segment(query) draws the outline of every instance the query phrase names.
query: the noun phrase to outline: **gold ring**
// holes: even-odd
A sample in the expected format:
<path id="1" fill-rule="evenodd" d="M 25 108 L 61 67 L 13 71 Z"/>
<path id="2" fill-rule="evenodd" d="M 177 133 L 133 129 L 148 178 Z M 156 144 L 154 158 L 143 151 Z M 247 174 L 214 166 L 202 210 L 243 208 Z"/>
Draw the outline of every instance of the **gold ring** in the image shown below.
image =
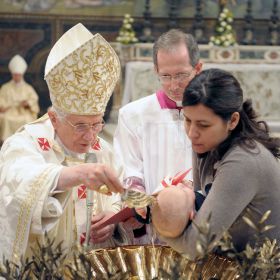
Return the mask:
<path id="1" fill-rule="evenodd" d="M 108 187 L 104 184 L 105 185 L 101 185 L 98 189 L 98 193 L 99 192 L 103 194 L 108 194 L 109 192 L 109 191 Z"/>

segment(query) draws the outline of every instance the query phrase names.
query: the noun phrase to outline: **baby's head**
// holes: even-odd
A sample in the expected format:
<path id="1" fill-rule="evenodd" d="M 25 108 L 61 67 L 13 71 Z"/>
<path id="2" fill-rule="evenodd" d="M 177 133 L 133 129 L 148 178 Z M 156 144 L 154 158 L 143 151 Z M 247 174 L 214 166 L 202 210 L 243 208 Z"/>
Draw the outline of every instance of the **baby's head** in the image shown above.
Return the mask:
<path id="1" fill-rule="evenodd" d="M 194 212 L 194 204 L 195 198 L 194 191 L 190 188 L 185 186 L 181 185 L 168 187 L 159 192 L 157 196 L 157 203 L 153 206 L 152 213 L 152 221 L 153 225 L 160 235 L 167 237 L 175 238 L 182 234 L 188 223 L 190 218 L 192 219 Z"/>

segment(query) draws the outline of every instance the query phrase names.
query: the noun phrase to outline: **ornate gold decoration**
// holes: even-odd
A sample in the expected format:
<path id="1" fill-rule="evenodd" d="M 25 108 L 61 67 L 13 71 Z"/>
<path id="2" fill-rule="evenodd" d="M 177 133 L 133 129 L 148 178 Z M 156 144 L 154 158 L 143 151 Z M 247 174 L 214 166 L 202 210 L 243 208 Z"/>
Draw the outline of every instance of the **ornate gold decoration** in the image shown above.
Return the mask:
<path id="1" fill-rule="evenodd" d="M 104 112 L 108 101 L 120 76 L 120 64 L 119 59 L 115 52 L 108 42 L 99 34 L 95 34 L 93 37 L 63 59 L 47 73 L 45 78 L 49 88 L 52 104 L 56 107 L 67 113 L 82 115 L 96 115 Z"/>
<path id="2" fill-rule="evenodd" d="M 198 279 L 207 280 L 212 278 L 223 280 L 231 280 L 239 278 L 235 264 L 231 261 L 225 258 L 214 255 L 209 255 L 205 261 L 201 262 L 194 262 L 190 261 L 169 247 L 157 245 L 146 245 L 144 246 L 126 246 L 109 249 L 105 249 L 93 250 L 87 255 L 87 259 L 91 266 L 92 279 L 128 279 L 132 280 L 165 279 Z M 71 260 L 67 265 L 71 266 L 74 270 L 74 264 Z M 65 269 L 65 279 L 69 279 L 67 269 Z M 120 278 L 109 278 L 113 275 L 115 276 L 119 274 Z M 78 265 L 75 269 L 80 270 L 83 268 Z"/>
<path id="3" fill-rule="evenodd" d="M 105 185 L 101 185 L 98 189 L 98 192 L 104 194 L 108 194 L 109 192 L 109 191 L 108 187 L 104 184 Z"/>
<path id="4" fill-rule="evenodd" d="M 125 190 L 123 194 L 122 192 L 121 198 L 124 203 L 130 208 L 142 208 L 153 204 L 156 200 L 156 198 L 154 196 L 148 195 L 146 193 L 133 190 L 133 189 L 129 190 Z"/>
<path id="5" fill-rule="evenodd" d="M 28 223 L 29 224 L 32 217 L 32 209 L 35 203 L 38 198 L 39 193 L 41 193 L 44 185 L 43 182 L 47 181 L 51 173 L 51 167 L 46 168 L 36 180 L 34 180 L 30 187 L 30 190 L 26 198 L 22 202 L 20 206 L 20 210 L 18 219 L 16 227 L 16 231 L 12 254 L 12 261 L 15 263 L 19 263 L 19 256 L 21 255 L 27 239 L 28 235 L 27 229 L 29 229 Z"/>

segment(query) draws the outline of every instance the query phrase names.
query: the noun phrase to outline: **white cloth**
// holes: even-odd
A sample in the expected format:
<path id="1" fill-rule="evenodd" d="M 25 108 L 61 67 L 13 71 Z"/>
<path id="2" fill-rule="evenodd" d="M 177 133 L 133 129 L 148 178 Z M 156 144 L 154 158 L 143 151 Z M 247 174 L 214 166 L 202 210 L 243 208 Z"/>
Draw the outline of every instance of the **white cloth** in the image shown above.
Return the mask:
<path id="1" fill-rule="evenodd" d="M 47 76 L 52 69 L 60 63 L 64 59 L 78 49 L 87 42 L 92 39 L 93 39 L 94 35 L 83 25 L 80 22 L 63 34 L 61 37 L 55 44 L 52 48 L 48 56 L 48 58 L 46 62 L 45 71 L 45 76 Z"/>
<path id="2" fill-rule="evenodd" d="M 0 90 L 0 106 L 8 110 L 3 113 L 0 113 L 0 140 L 4 140 L 14 133 L 23 125 L 30 122 L 34 121 L 37 117 L 39 110 L 38 100 L 38 96 L 33 87 L 27 83 L 23 79 L 20 83 L 16 83 L 12 80 L 3 85 Z M 25 108 L 20 104 L 24 101 L 28 102 L 29 108 Z"/>
<path id="3" fill-rule="evenodd" d="M 211 68 L 219 68 L 231 72 L 238 80 L 243 90 L 244 99 L 251 98 L 255 108 L 257 108 L 261 118 L 271 121 L 280 121 L 280 89 L 280 64 L 278 63 L 272 64 L 258 63 L 203 63 L 203 70 Z M 122 106 L 130 102 L 148 95 L 160 87 L 159 82 L 154 70 L 154 65 L 152 61 L 131 61 L 125 64 L 125 77 L 122 101 Z"/>
<path id="4" fill-rule="evenodd" d="M 30 247 L 35 245 L 36 239 L 43 242 L 43 234 L 47 231 L 50 238 L 55 238 L 55 245 L 63 240 L 63 245 L 68 249 L 77 244 L 79 237 L 76 233 L 83 231 L 77 225 L 84 228 L 86 217 L 76 209 L 76 216 L 75 211 L 76 204 L 85 204 L 85 200 L 77 199 L 77 187 L 66 191 L 55 191 L 60 172 L 64 165 L 73 165 L 77 159 L 67 157 L 63 148 L 55 139 L 54 129 L 49 119 L 46 115 L 34 123 L 26 125 L 18 132 L 12 136 L 4 143 L 0 155 L 0 259 L 4 256 L 17 262 L 19 256 L 23 255 L 27 256 L 31 255 Z M 119 195 L 107 196 L 94 192 L 94 214 L 107 210 L 115 212 L 120 211 L 121 204 Z M 106 163 L 114 168 L 120 177 L 122 171 L 115 162 L 111 148 L 104 140 L 100 139 L 100 151 L 93 150 L 89 151 L 98 153 L 99 162 Z M 111 238 L 108 242 L 99 244 L 100 247 L 113 246 L 115 241 Z"/>
<path id="5" fill-rule="evenodd" d="M 162 109 L 155 94 L 149 96 L 130 103 L 120 109 L 118 123 L 114 138 L 114 147 L 116 155 L 124 162 L 125 171 L 124 174 L 124 179 L 134 176 L 140 178 L 144 183 L 147 195 L 153 193 L 161 181 L 168 175 L 173 176 L 177 173 L 191 167 L 191 162 L 192 155 L 191 144 L 184 130 L 183 112 L 177 109 Z"/>
<path id="6" fill-rule="evenodd" d="M 152 61 L 130 61 L 125 64 L 125 76 L 123 93 L 121 105 L 123 106 L 127 104 L 132 101 L 134 101 L 147 96 L 152 92 L 155 92 L 159 87 L 160 89 L 160 84 L 158 78 L 154 69 L 154 65 Z"/>

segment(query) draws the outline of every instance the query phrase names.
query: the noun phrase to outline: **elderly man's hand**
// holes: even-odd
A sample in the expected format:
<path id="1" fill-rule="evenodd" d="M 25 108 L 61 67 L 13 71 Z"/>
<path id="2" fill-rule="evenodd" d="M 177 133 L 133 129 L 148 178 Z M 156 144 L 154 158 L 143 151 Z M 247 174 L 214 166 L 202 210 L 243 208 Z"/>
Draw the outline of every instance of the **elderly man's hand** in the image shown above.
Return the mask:
<path id="1" fill-rule="evenodd" d="M 0 113 L 4 113 L 9 109 L 1 106 L 0 106 Z"/>
<path id="2" fill-rule="evenodd" d="M 60 175 L 58 180 L 57 189 L 62 190 L 66 190 L 72 187 L 83 184 L 87 187 L 92 190 L 97 191 L 104 193 L 104 188 L 109 189 L 107 194 L 111 194 L 111 192 L 122 193 L 124 190 L 121 183 L 118 178 L 113 169 L 103 164 L 97 163 L 85 163 L 78 165 L 69 167 L 65 167 L 61 170 Z"/>
<path id="3" fill-rule="evenodd" d="M 83 164 L 83 167 L 84 175 L 82 183 L 90 189 L 104 193 L 105 192 L 101 190 L 104 185 L 108 187 L 108 192 L 123 192 L 123 188 L 119 180 L 114 171 L 107 166 L 103 164 L 95 163 L 85 163 L 87 164 Z"/>
<path id="4" fill-rule="evenodd" d="M 91 233 L 91 242 L 95 244 L 104 242 L 111 237 L 112 237 L 113 234 L 115 229 L 115 225 L 113 224 L 107 225 L 103 227 L 100 227 L 101 224 L 106 220 L 114 215 L 115 213 L 108 211 L 107 212 L 103 212 L 96 215 L 92 218 Z"/>
<path id="5" fill-rule="evenodd" d="M 23 107 L 25 109 L 30 109 L 30 105 L 29 105 L 28 101 L 24 100 L 22 102 L 21 100 L 20 107 Z"/>

